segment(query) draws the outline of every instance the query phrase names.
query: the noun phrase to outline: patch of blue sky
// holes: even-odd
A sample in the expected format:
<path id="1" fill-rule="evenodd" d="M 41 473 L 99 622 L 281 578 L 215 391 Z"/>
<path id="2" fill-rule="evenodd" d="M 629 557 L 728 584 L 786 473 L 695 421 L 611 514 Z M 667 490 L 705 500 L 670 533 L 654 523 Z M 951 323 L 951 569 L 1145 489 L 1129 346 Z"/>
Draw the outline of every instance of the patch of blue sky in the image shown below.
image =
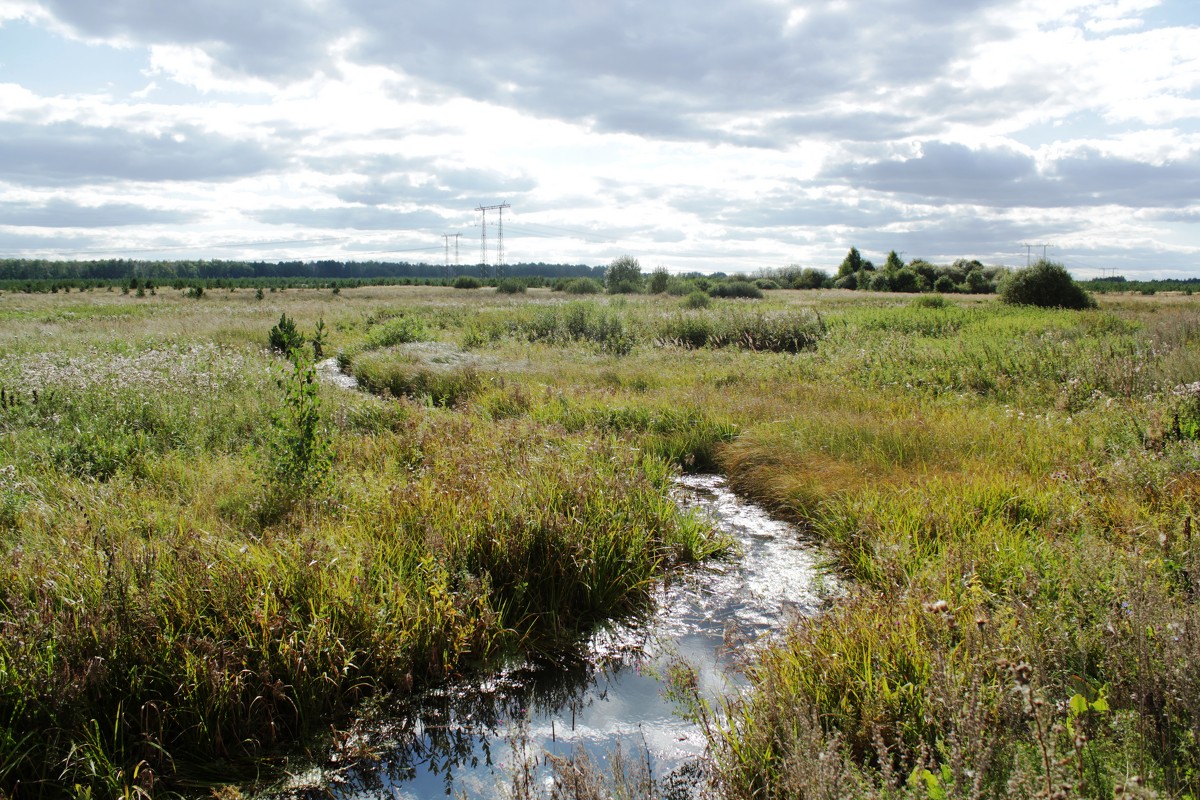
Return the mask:
<path id="1" fill-rule="evenodd" d="M 1147 28 L 1174 27 L 1191 27 L 1200 26 L 1200 5 L 1194 0 L 1165 0 L 1157 5 L 1141 13 Z"/>
<path id="2" fill-rule="evenodd" d="M 144 88 L 151 80 L 143 73 L 149 67 L 149 53 L 144 47 L 119 48 L 104 44 L 89 44 L 62 36 L 17 19 L 0 26 L 0 82 L 17 84 L 39 95 L 102 93 L 126 95 Z"/>

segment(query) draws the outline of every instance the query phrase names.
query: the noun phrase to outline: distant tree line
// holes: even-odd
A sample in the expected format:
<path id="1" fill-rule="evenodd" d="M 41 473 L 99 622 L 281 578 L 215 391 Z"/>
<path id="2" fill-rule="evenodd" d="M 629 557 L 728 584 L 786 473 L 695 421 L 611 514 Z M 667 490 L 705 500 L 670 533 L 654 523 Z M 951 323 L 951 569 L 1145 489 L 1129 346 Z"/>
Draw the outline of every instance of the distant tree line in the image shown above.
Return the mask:
<path id="1" fill-rule="evenodd" d="M 351 261 L 324 260 L 311 262 L 293 261 L 185 260 L 153 260 L 107 259 L 86 261 L 35 259 L 0 259 L 0 280 L 123 280 L 135 277 L 169 283 L 175 279 L 192 280 L 282 278 L 324 279 L 415 278 L 429 279 L 452 278 L 466 274 L 482 277 L 603 277 L 605 268 L 582 265 L 523 263 L 504 265 L 500 276 L 495 266 L 475 265 L 446 266 L 421 262 Z"/>
<path id="2" fill-rule="evenodd" d="M 12 291 L 50 291 L 112 287 L 149 289 L 168 286 L 181 289 L 198 287 L 211 288 L 254 286 L 282 288 L 288 286 L 349 287 L 366 284 L 430 282 L 450 282 L 461 276 L 472 276 L 488 281 L 510 278 L 542 279 L 583 278 L 603 279 L 605 268 L 578 264 L 518 263 L 498 267 L 480 264 L 447 267 L 428 263 L 324 260 L 318 261 L 158 260 L 110 259 L 92 260 L 0 259 L 0 287 Z"/>

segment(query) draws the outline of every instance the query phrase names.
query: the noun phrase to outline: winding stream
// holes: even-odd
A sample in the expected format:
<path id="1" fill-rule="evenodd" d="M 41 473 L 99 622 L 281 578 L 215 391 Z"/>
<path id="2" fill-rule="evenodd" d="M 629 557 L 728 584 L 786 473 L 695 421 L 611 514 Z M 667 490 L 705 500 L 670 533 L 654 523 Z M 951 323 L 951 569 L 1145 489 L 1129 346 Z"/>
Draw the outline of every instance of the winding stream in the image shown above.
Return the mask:
<path id="1" fill-rule="evenodd" d="M 679 787 L 679 797 L 686 797 L 706 744 L 698 727 L 680 717 L 665 695 L 662 675 L 681 658 L 693 669 L 701 693 L 712 700 L 744 686 L 738 663 L 750 643 L 781 630 L 792 617 L 815 614 L 827 593 L 817 567 L 818 553 L 791 527 L 735 495 L 718 475 L 691 475 L 679 479 L 676 498 L 683 507 L 697 509 L 735 539 L 738 556 L 678 575 L 658 588 L 654 614 L 639 624 L 619 625 L 594 635 L 583 650 L 587 655 L 572 663 L 514 667 L 485 682 L 441 688 L 415 699 L 409 709 L 344 741 L 327 766 L 294 776 L 285 793 L 353 800 L 421 800 L 446 796 L 489 797 L 498 796 L 517 765 L 546 753 L 566 757 L 582 748 L 598 762 L 620 749 L 645 763 L 662 785 Z M 331 359 L 318 365 L 322 380 L 353 390 L 357 382 Z M 534 772 L 537 780 L 552 780 L 544 765 Z"/>
<path id="2" fill-rule="evenodd" d="M 705 744 L 698 727 L 678 717 L 660 679 L 674 659 L 683 658 L 694 669 L 700 690 L 711 699 L 743 686 L 737 661 L 747 644 L 782 628 L 791 616 L 815 614 L 824 596 L 814 548 L 800 540 L 795 529 L 736 497 L 717 475 L 686 476 L 679 481 L 679 503 L 710 515 L 718 526 L 736 539 L 740 556 L 692 571 L 659 588 L 655 613 L 644 623 L 596 633 L 589 643 L 587 659 L 561 665 L 514 668 L 482 684 L 445 688 L 421 697 L 412 710 L 343 744 L 346 767 L 320 770 L 294 777 L 289 792 L 354 800 L 380 798 L 407 800 L 452 796 L 494 797 L 510 779 L 519 752 L 568 756 L 582 747 L 599 763 L 617 748 L 648 765 L 655 778 L 686 796 Z M 538 780 L 552 780 L 543 766 L 535 774 Z"/>

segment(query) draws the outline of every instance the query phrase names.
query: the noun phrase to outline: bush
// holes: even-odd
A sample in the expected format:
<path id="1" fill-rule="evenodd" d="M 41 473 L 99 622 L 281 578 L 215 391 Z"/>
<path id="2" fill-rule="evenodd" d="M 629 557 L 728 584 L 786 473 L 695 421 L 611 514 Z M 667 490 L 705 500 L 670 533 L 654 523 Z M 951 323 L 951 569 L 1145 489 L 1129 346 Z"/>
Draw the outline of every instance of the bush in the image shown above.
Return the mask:
<path id="1" fill-rule="evenodd" d="M 925 295 L 916 299 L 912 303 L 913 307 L 920 308 L 945 308 L 953 305 L 941 294 L 933 294 Z"/>
<path id="2" fill-rule="evenodd" d="M 412 317 L 397 317 L 372 327 L 366 338 L 366 349 L 377 349 L 424 340 L 427 338 L 427 333 L 421 322 Z"/>
<path id="3" fill-rule="evenodd" d="M 793 280 L 791 284 L 791 288 L 796 289 L 819 289 L 825 286 L 829 280 L 828 274 L 822 270 L 811 268 L 804 268 L 800 272 Z"/>
<path id="4" fill-rule="evenodd" d="M 947 275 L 940 275 L 933 284 L 934 291 L 941 293 L 953 293 L 957 291 L 957 287 L 953 279 Z"/>
<path id="5" fill-rule="evenodd" d="M 1074 309 L 1079 310 L 1097 307 L 1095 300 L 1076 283 L 1063 265 L 1043 259 L 1031 266 L 1014 272 L 1004 280 L 1000 289 L 1001 299 L 1007 304 Z"/>
<path id="6" fill-rule="evenodd" d="M 905 267 L 894 272 L 890 278 L 891 290 L 896 292 L 913 293 L 925 291 L 930 287 L 925 277 L 910 267 Z"/>
<path id="7" fill-rule="evenodd" d="M 666 292 L 670 277 L 668 272 L 663 266 L 655 269 L 652 274 L 649 286 L 650 293 L 655 294 L 661 294 Z"/>
<path id="8" fill-rule="evenodd" d="M 459 276 L 453 281 L 452 287 L 458 289 L 477 289 L 481 288 L 483 284 L 479 279 L 469 276 Z"/>
<path id="9" fill-rule="evenodd" d="M 608 293 L 612 294 L 635 293 L 640 291 L 643 280 L 638 259 L 625 255 L 612 260 L 605 273 L 605 280 Z"/>
<path id="10" fill-rule="evenodd" d="M 527 286 L 525 282 L 521 280 L 513 278 L 509 278 L 499 281 L 496 287 L 496 292 L 506 294 L 521 294 L 526 292 Z"/>
<path id="11" fill-rule="evenodd" d="M 684 307 L 690 309 L 696 309 L 707 308 L 711 303 L 711 299 L 706 292 L 697 290 L 692 292 L 686 296 L 683 302 Z"/>
<path id="12" fill-rule="evenodd" d="M 563 287 L 563 291 L 570 294 L 582 295 L 589 294 L 598 294 L 602 292 L 604 287 L 597 280 L 590 278 L 577 278 L 567 282 Z"/>
<path id="13" fill-rule="evenodd" d="M 729 280 L 711 285 L 708 292 L 712 297 L 762 299 L 764 294 L 755 284 L 745 281 Z"/>

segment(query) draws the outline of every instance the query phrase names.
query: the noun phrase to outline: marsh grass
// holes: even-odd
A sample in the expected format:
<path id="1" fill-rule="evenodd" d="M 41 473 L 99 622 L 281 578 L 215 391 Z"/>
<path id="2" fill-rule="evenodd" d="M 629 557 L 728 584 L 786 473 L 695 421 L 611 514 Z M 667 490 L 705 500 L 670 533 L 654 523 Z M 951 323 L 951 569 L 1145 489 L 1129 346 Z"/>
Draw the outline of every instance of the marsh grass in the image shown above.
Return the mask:
<path id="1" fill-rule="evenodd" d="M 492 666 L 507 654 L 569 651 L 595 623 L 645 608 L 653 582 L 669 570 L 720 550 L 722 541 L 669 500 L 674 470 L 720 468 L 737 488 L 800 524 L 850 586 L 844 599 L 746 653 L 750 691 L 710 706 L 692 705 L 710 740 L 712 790 L 723 797 L 1052 797 L 1183 796 L 1200 794 L 1199 543 L 1193 529 L 1200 493 L 1198 310 L 1191 298 L 1104 298 L 1098 310 L 1079 312 L 1012 307 L 962 296 L 931 306 L 868 293 L 771 291 L 762 301 L 714 300 L 708 308 L 683 311 L 673 296 L 575 301 L 537 288 L 519 296 L 428 287 L 360 287 L 339 293 L 234 291 L 191 301 L 171 293 L 2 296 L 0 315 L 0 792 L 30 796 L 156 794 L 265 768 L 271 757 L 352 714 L 362 701 Z M 328 483 L 264 514 L 274 468 L 269 421 L 289 407 L 264 335 L 284 312 L 305 332 L 326 319 L 329 343 L 376 395 L 315 386 L 315 421 L 329 443 Z M 642 785 L 634 769 L 617 776 L 582 762 L 567 797 Z M 436 364 L 405 351 L 413 332 L 484 360 Z"/>

